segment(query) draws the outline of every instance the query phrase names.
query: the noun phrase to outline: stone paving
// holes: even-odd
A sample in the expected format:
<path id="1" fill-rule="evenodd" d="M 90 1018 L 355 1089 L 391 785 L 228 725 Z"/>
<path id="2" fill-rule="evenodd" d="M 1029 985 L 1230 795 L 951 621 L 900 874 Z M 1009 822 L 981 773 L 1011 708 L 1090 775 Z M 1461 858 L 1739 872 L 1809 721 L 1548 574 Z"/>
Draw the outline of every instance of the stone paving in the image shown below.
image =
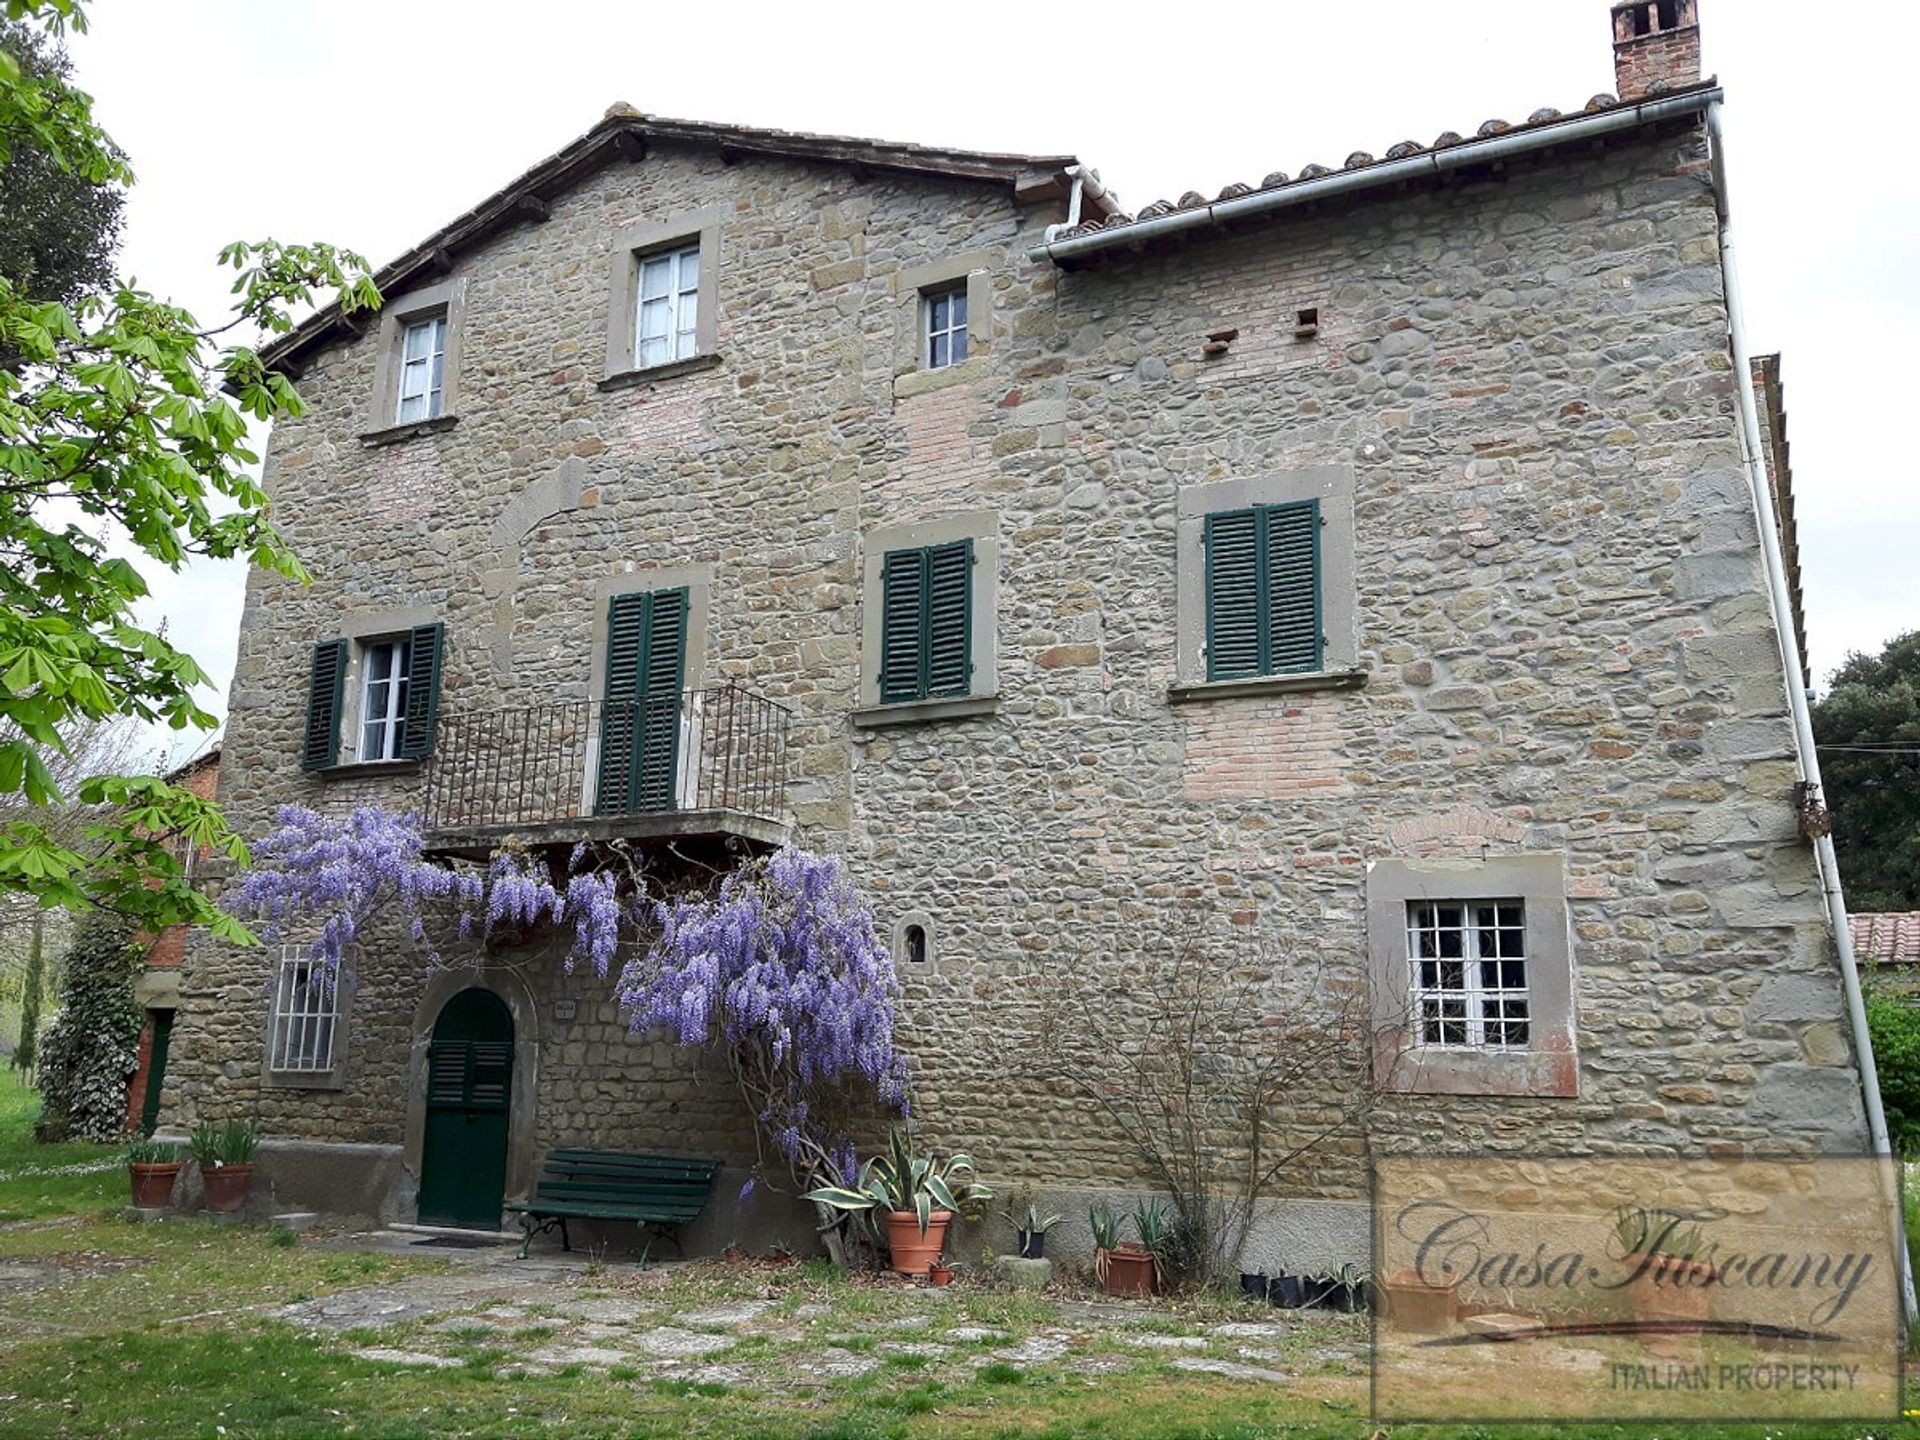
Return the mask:
<path id="1" fill-rule="evenodd" d="M 890 1280 L 831 1284 L 757 1264 L 667 1264 L 644 1271 L 578 1259 L 517 1261 L 503 1248 L 458 1253 L 450 1270 L 268 1308 L 264 1313 L 360 1359 L 404 1367 L 486 1366 L 502 1377 L 598 1372 L 730 1389 L 791 1391 L 868 1377 L 883 1367 L 948 1378 L 1040 1371 L 1097 1376 L 1142 1369 L 1184 1371 L 1245 1383 L 1283 1386 L 1303 1374 L 1357 1376 L 1362 1365 L 1363 1326 L 1342 1316 L 1269 1320 L 1270 1312 L 1248 1308 L 1247 1319 L 1223 1319 L 1221 1310 L 1018 1295 L 965 1284 L 938 1290 Z M 382 1234 L 338 1238 L 321 1243 L 376 1249 L 405 1248 L 413 1239 Z"/>

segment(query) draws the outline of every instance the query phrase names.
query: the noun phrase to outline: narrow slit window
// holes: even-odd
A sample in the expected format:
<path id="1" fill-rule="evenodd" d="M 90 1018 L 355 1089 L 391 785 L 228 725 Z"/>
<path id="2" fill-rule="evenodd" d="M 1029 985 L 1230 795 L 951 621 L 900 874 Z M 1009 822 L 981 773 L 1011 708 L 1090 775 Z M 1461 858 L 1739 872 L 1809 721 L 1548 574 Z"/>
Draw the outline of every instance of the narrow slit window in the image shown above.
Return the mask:
<path id="1" fill-rule="evenodd" d="M 275 984 L 270 1043 L 270 1069 L 276 1073 L 315 1073 L 333 1069 L 339 980 L 334 970 L 313 960 L 305 944 L 290 944 L 282 947 Z"/>
<path id="2" fill-rule="evenodd" d="M 968 357 L 968 306 L 966 287 L 962 286 L 927 295 L 922 302 L 926 333 L 925 364 L 927 369 L 937 369 L 961 363 Z"/>
<path id="3" fill-rule="evenodd" d="M 411 663 L 411 643 L 406 639 L 373 642 L 365 646 L 361 719 L 362 741 L 360 758 L 365 761 L 384 761 L 402 758 Z"/>
<path id="4" fill-rule="evenodd" d="M 638 268 L 635 367 L 645 368 L 693 357 L 697 352 L 700 252 L 698 244 L 673 250 L 641 255 L 637 260 Z"/>
<path id="5" fill-rule="evenodd" d="M 401 371 L 396 422 L 402 424 L 435 418 L 442 414 L 444 402 L 444 379 L 447 321 L 443 314 L 407 324 L 403 334 Z"/>
<path id="6" fill-rule="evenodd" d="M 911 924 L 905 927 L 904 936 L 905 958 L 910 967 L 924 965 L 928 958 L 928 939 L 925 927 L 918 924 Z"/>
<path id="7" fill-rule="evenodd" d="M 1408 944 L 1412 972 L 1415 1033 L 1419 1044 L 1430 1048 L 1525 1050 L 1531 1041 L 1531 1021 L 1524 905 L 1518 900 L 1420 901 L 1408 905 Z"/>

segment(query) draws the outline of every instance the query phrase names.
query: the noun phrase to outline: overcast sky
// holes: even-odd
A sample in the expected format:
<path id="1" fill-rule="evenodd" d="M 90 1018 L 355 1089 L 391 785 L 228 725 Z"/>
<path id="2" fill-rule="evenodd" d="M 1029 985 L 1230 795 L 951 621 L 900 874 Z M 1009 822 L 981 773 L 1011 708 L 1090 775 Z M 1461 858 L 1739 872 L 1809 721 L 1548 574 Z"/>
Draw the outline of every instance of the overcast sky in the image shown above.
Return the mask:
<path id="1" fill-rule="evenodd" d="M 126 272 L 210 319 L 227 297 L 212 257 L 229 238 L 329 239 L 384 262 L 587 129 L 616 99 L 662 115 L 989 149 L 1078 154 L 1116 188 L 1125 207 L 1346 157 L 1552 106 L 1570 112 L 1613 83 L 1606 0 L 1347 0 L 1338 4 L 1084 5 L 654 4 L 576 0 L 541 5 L 334 0 L 94 0 L 91 33 L 72 42 L 79 79 L 137 171 L 123 247 Z M 1920 330 L 1920 285 L 1914 274 L 1920 179 L 1903 157 L 1920 9 L 1902 0 L 1701 0 L 1706 70 L 1724 81 L 1737 236 L 1754 351 L 1782 350 L 1813 666 L 1819 680 L 1848 654 L 1920 625 L 1920 489 L 1900 427 L 1911 403 L 1904 344 Z M 223 712 L 243 588 L 239 567 L 205 565 L 155 582 L 155 610 L 218 681 L 209 707 Z"/>

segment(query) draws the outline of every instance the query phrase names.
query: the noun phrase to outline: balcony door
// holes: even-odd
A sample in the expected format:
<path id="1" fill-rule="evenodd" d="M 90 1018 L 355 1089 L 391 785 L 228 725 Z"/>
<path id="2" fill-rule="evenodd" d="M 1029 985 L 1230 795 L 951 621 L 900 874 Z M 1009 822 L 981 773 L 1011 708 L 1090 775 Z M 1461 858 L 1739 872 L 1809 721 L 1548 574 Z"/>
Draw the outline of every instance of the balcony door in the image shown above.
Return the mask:
<path id="1" fill-rule="evenodd" d="M 680 768 L 681 722 L 688 612 L 688 589 L 680 588 L 614 596 L 610 602 L 606 665 L 595 804 L 596 814 L 624 814 L 675 807 Z"/>

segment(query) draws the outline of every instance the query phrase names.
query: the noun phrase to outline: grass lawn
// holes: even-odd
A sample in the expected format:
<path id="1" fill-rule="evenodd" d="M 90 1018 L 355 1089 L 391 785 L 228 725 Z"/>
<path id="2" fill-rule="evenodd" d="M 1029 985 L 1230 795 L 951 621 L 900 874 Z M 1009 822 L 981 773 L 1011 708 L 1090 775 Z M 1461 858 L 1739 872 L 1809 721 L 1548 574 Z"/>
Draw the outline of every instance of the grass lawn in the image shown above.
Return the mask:
<path id="1" fill-rule="evenodd" d="M 33 1147 L 29 1135 L 33 1104 L 9 1077 L 0 1078 L 0 1212 L 0 1354 L 0 1437 L 609 1436 L 770 1437 L 774 1440 L 906 1440 L 942 1436 L 1044 1440 L 1105 1437 L 1368 1437 L 1365 1326 L 1351 1317 L 1279 1317 L 1267 1309 L 1205 1298 L 1132 1313 L 962 1284 L 945 1293 L 866 1283 L 823 1266 L 707 1263 L 639 1271 L 629 1266 L 518 1267 L 509 1259 L 378 1253 L 186 1219 L 143 1225 L 123 1220 L 124 1172 L 50 1176 L 45 1169 L 103 1159 L 96 1146 Z M 1426 1440 L 1520 1437 L 1849 1437 L 1920 1434 L 1912 1422 L 1890 1427 L 1721 1425 L 1394 1427 L 1390 1434 Z"/>

